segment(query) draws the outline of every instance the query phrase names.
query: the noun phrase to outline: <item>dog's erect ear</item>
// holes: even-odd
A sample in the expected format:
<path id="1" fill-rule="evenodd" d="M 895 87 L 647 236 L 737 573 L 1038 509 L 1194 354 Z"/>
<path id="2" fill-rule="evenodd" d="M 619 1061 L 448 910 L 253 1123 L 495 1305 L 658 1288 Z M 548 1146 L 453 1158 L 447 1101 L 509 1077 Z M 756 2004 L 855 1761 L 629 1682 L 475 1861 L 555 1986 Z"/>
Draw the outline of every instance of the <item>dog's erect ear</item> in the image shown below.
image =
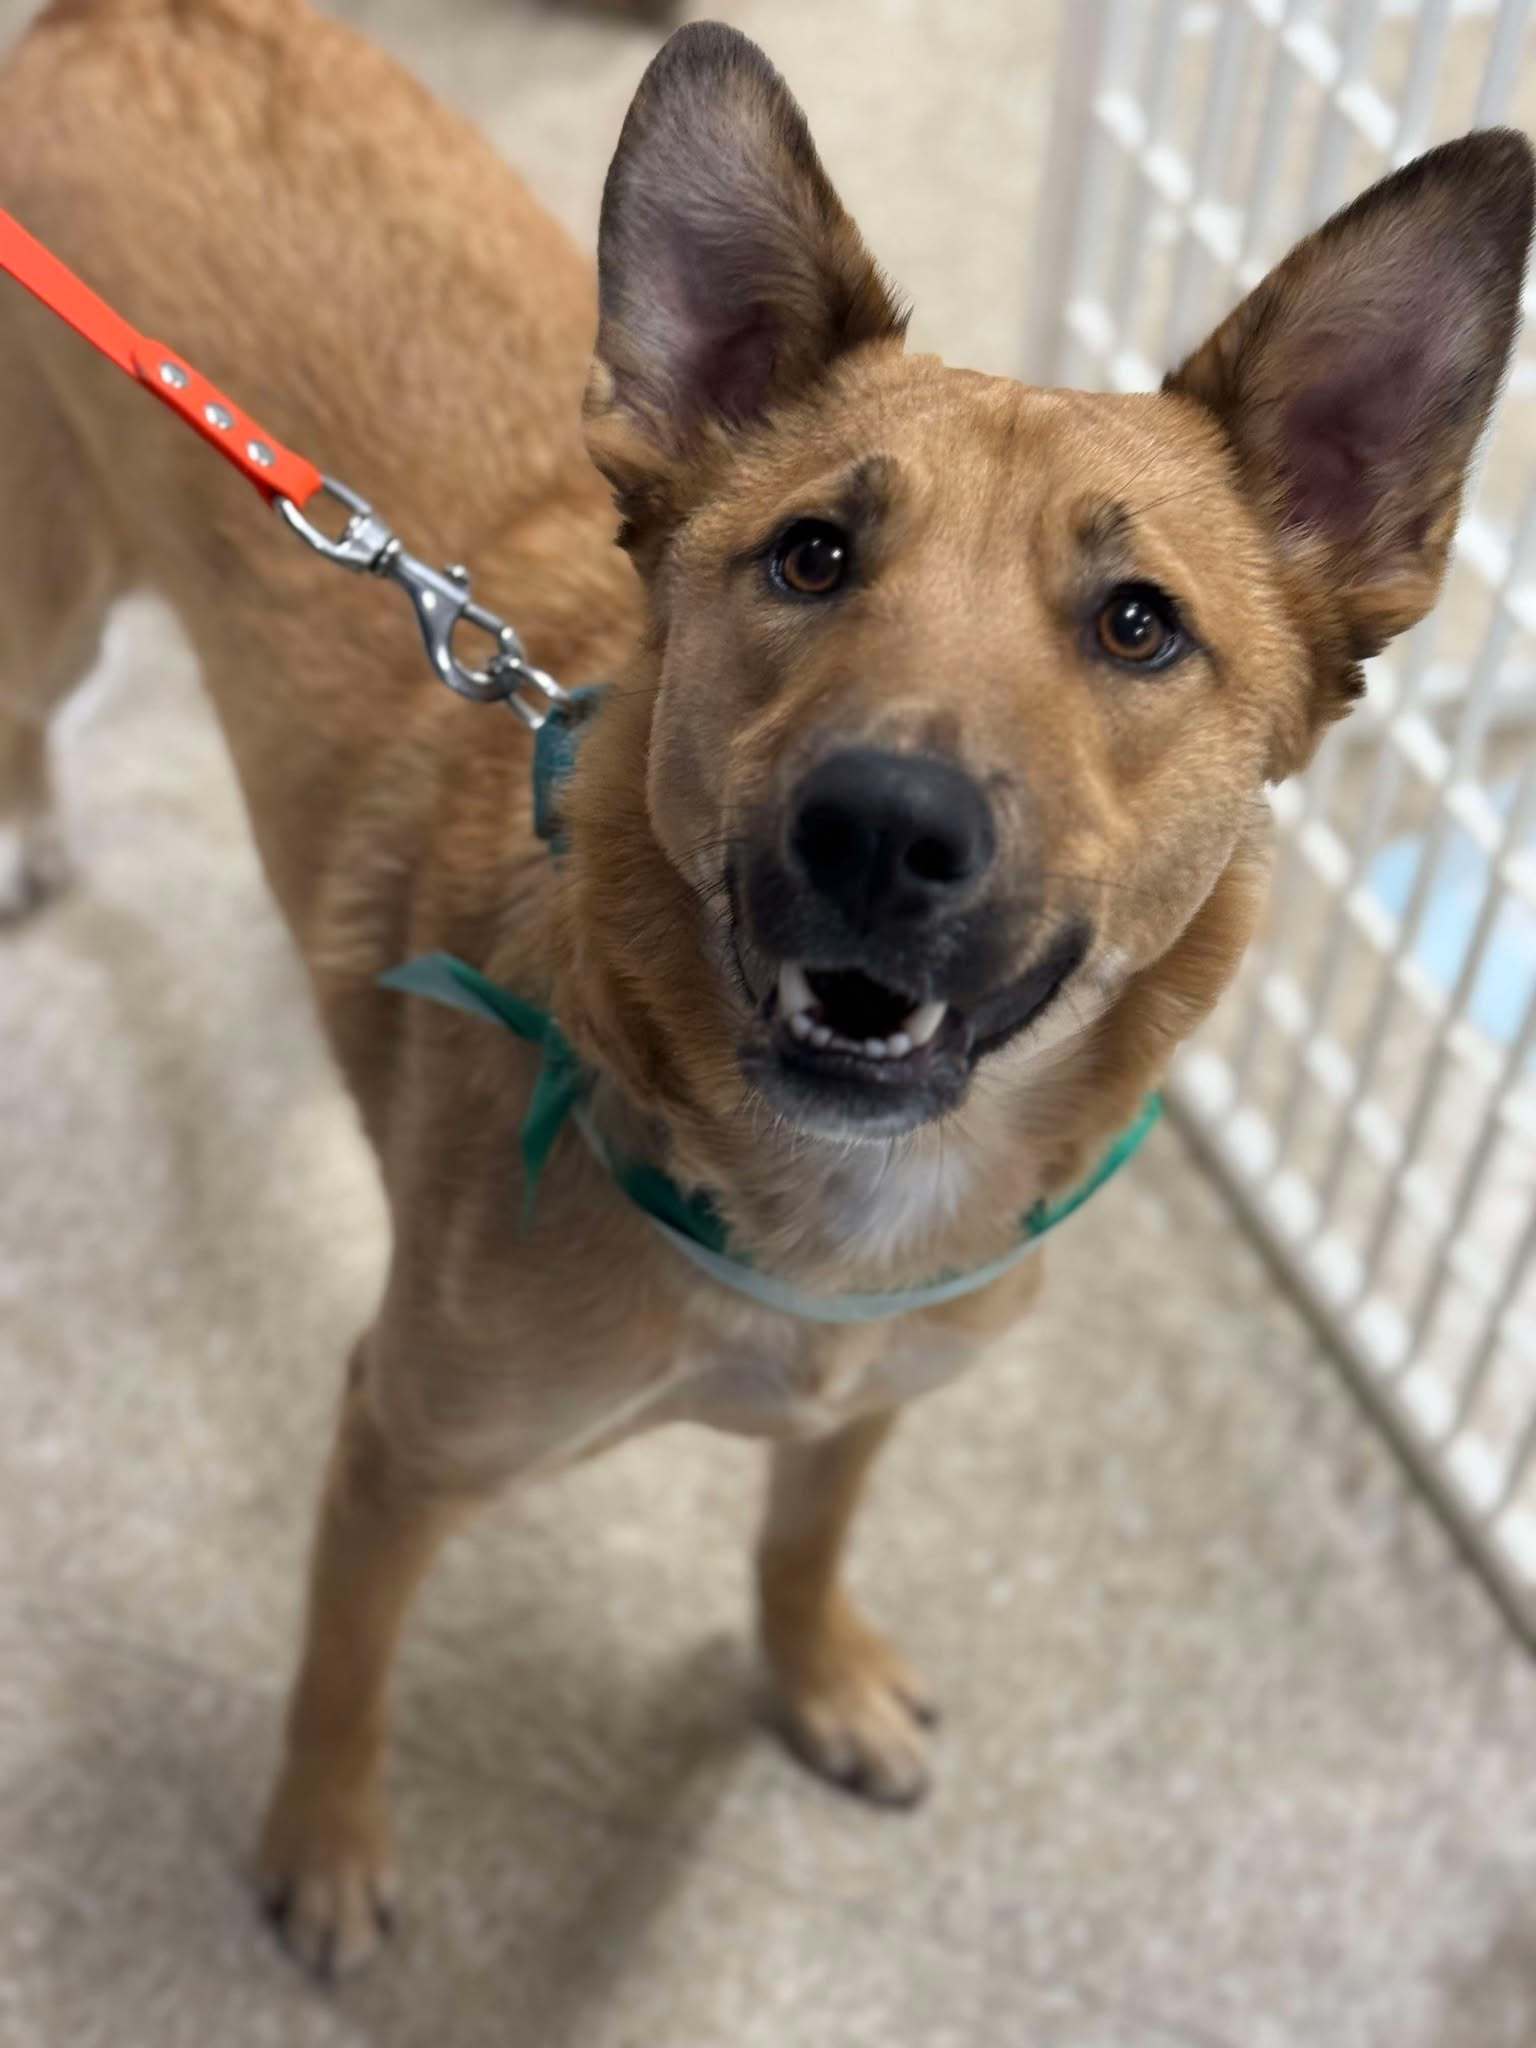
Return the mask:
<path id="1" fill-rule="evenodd" d="M 1471 458 L 1499 387 L 1512 346 L 1532 217 L 1533 161 L 1529 143 L 1513 130 L 1486 130 L 1437 148 L 1380 182 L 1292 251 L 1164 385 L 1201 401 L 1221 419 L 1246 482 L 1279 531 L 1282 547 L 1310 587 L 1336 604 L 1346 666 L 1371 654 L 1426 613 L 1438 592 Z M 1338 713 L 1358 679 L 1350 669 L 1324 716 Z"/>
<path id="2" fill-rule="evenodd" d="M 625 123 L 605 188 L 599 236 L 600 327 L 586 408 L 593 457 L 626 499 L 684 459 L 703 429 L 751 421 L 811 384 L 838 355 L 862 343 L 901 336 L 905 321 L 820 164 L 803 115 L 773 66 L 751 40 L 720 24 L 700 23 L 674 33 L 646 72 Z"/>

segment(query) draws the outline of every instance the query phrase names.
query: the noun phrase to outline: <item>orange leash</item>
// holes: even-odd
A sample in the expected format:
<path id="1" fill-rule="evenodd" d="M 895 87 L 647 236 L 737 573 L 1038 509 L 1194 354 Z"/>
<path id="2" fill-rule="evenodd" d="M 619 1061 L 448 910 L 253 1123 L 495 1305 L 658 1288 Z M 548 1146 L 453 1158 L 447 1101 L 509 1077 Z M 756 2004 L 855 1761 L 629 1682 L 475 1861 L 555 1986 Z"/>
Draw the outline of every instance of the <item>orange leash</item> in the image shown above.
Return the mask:
<path id="1" fill-rule="evenodd" d="M 397 583 L 412 601 L 427 656 L 439 680 L 471 701 L 505 703 L 535 732 L 572 700 L 555 680 L 528 660 L 514 628 L 472 598 L 467 570 L 436 568 L 409 553 L 368 501 L 291 450 L 192 367 L 180 354 L 136 330 L 9 214 L 0 208 L 0 273 L 8 273 L 67 325 L 176 414 L 239 471 L 309 547 L 337 566 Z M 302 508 L 321 493 L 348 513 L 344 531 L 334 537 L 307 520 Z M 474 630 L 489 643 L 489 654 L 477 666 L 460 656 L 455 644 L 461 628 Z"/>
<path id="2" fill-rule="evenodd" d="M 160 399 L 249 480 L 269 503 L 283 496 L 302 508 L 322 487 L 323 478 L 315 466 L 286 447 L 175 352 L 135 329 L 5 211 L 0 209 L 0 266 L 109 360 Z"/>

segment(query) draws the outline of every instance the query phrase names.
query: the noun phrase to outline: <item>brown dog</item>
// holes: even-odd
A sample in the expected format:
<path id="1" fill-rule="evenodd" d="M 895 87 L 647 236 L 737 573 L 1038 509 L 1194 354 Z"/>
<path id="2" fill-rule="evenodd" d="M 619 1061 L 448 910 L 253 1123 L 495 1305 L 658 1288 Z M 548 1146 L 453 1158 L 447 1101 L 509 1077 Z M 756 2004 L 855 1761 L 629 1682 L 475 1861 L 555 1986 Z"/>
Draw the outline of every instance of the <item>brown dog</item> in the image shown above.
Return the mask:
<path id="1" fill-rule="evenodd" d="M 1036 1265 L 935 1309 L 840 1327 L 758 1306 L 678 1256 L 573 1132 L 556 1145 L 525 1228 L 516 1143 L 537 1060 L 516 1038 L 376 985 L 406 956 L 443 948 L 553 1011 L 593 1077 L 590 1119 L 608 1145 L 708 1194 L 752 1267 L 822 1296 L 905 1287 L 1000 1256 L 1032 1205 L 1077 1183 L 1232 975 L 1262 896 L 1265 782 L 1296 771 L 1360 687 L 1359 661 L 1425 613 L 1440 582 L 1467 466 L 1510 350 L 1531 213 L 1531 152 L 1505 131 L 1454 142 L 1385 181 L 1299 248 L 1155 396 L 1038 392 L 903 354 L 901 312 L 830 188 L 793 99 L 757 49 L 723 27 L 684 29 L 647 73 L 621 138 L 602 213 L 599 282 L 492 154 L 376 53 L 294 0 L 58 0 L 0 76 L 0 200 L 141 326 L 167 337 L 292 443 L 402 517 L 418 547 L 470 559 L 539 662 L 568 681 L 617 678 L 568 788 L 568 856 L 557 866 L 530 832 L 528 734 L 435 688 L 396 603 L 307 555 L 205 449 L 16 292 L 0 293 L 0 819 L 16 840 L 18 900 L 48 865 L 43 721 L 90 664 L 104 611 L 135 582 L 164 591 L 188 625 L 235 756 L 261 854 L 383 1166 L 396 1232 L 386 1299 L 353 1356 L 315 1556 L 308 1638 L 264 1847 L 264 1876 L 299 1953 L 339 1969 L 365 1956 L 388 1918 L 394 1879 L 380 1779 L 387 1673 L 407 1603 L 447 1530 L 504 1483 L 679 1417 L 778 1439 L 760 1565 L 762 1635 L 791 1737 L 817 1769 L 882 1801 L 923 1790 L 922 1689 L 842 1592 L 839 1559 L 864 1476 L 900 1402 L 960 1369 L 1028 1304 Z"/>

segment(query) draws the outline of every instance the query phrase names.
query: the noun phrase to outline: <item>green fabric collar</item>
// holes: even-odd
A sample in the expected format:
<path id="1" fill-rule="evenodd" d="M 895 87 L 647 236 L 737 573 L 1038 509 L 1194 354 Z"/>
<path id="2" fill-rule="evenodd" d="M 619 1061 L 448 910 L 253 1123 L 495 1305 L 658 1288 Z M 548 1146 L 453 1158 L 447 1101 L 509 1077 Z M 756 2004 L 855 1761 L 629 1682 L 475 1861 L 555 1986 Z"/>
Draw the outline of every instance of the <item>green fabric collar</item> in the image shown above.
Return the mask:
<path id="1" fill-rule="evenodd" d="M 539 1180 L 555 1141 L 568 1119 L 573 1122 L 624 1193 L 683 1255 L 724 1285 L 767 1306 L 819 1323 L 848 1323 L 882 1319 L 937 1304 L 981 1288 L 1037 1249 L 1042 1238 L 1088 1200 L 1137 1150 L 1159 1117 L 1162 1101 L 1155 1094 L 1080 1186 L 1054 1203 L 1039 1202 L 1021 1219 L 1019 1242 L 999 1259 L 963 1273 L 943 1275 L 917 1289 L 822 1297 L 765 1273 L 730 1248 L 724 1224 L 707 1196 L 687 1194 L 660 1168 L 616 1156 L 598 1133 L 586 1107 L 592 1080 L 549 1012 L 503 988 L 451 954 L 435 953 L 415 958 L 380 977 L 383 987 L 420 996 L 497 1023 L 542 1052 L 540 1069 L 521 1131 L 526 1215 L 531 1217 Z"/>

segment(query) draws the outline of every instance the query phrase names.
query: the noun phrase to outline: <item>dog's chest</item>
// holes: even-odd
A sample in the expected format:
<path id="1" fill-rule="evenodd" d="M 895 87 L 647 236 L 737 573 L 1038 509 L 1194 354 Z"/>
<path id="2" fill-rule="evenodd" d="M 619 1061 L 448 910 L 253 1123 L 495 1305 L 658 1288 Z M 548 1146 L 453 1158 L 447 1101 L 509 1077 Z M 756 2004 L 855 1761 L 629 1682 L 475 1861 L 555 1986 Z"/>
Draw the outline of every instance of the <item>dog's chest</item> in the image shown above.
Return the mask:
<path id="1" fill-rule="evenodd" d="M 745 1434 L 821 1434 L 859 1415 L 900 1405 L 951 1379 L 973 1361 L 979 1348 L 976 1338 L 917 1314 L 848 1325 L 829 1325 L 761 1312 L 742 1302 L 729 1307 L 717 1297 L 711 1304 L 706 1333 L 688 1345 L 679 1394 L 689 1418 Z M 971 1178 L 967 1165 L 954 1157 L 887 1162 L 871 1170 L 856 1163 L 834 1179 L 826 1194 L 837 1229 L 862 1248 L 897 1260 L 914 1259 L 913 1282 L 932 1279 L 920 1247 L 935 1223 L 952 1217 Z"/>
<path id="2" fill-rule="evenodd" d="M 923 1318 L 900 1318 L 849 1327 L 793 1323 L 780 1316 L 760 1317 L 688 1357 L 671 1408 L 677 1416 L 738 1434 L 815 1437 L 862 1415 L 902 1404 L 957 1376 L 974 1358 L 978 1347 L 973 1339 L 936 1329 Z"/>

